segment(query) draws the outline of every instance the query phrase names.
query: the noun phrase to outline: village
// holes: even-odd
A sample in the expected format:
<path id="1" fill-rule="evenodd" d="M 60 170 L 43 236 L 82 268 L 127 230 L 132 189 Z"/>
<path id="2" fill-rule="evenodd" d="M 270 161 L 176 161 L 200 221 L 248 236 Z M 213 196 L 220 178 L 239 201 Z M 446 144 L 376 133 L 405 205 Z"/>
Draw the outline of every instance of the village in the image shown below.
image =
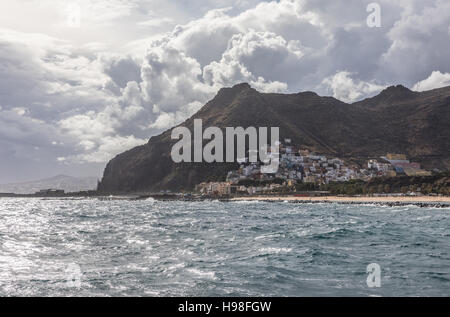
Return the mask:
<path id="1" fill-rule="evenodd" d="M 360 180 L 367 181 L 376 177 L 394 177 L 398 175 L 415 176 L 428 176 L 432 174 L 422 169 L 419 163 L 410 162 L 404 154 L 393 154 L 389 153 L 385 156 L 375 159 L 368 160 L 366 165 L 362 168 L 355 164 L 347 164 L 342 159 L 312 152 L 306 149 L 301 149 L 291 145 L 291 139 L 286 139 L 280 146 L 280 161 L 278 172 L 271 174 L 261 173 L 262 163 L 249 163 L 247 158 L 241 161 L 239 169 L 228 173 L 225 182 L 207 182 L 197 185 L 196 192 L 203 195 L 215 195 L 219 196 L 240 195 L 270 194 L 285 191 L 296 193 L 296 184 L 306 184 L 321 185 L 336 182 L 347 182 L 353 180 Z"/>

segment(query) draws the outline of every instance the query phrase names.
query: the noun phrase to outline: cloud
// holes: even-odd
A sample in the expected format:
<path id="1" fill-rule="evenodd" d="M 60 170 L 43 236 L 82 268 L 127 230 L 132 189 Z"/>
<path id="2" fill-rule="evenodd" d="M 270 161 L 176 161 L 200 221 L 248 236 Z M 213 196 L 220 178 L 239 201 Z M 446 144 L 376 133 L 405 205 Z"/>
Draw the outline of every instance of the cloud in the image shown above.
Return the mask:
<path id="1" fill-rule="evenodd" d="M 372 83 L 359 80 L 353 80 L 350 76 L 355 75 L 346 71 L 342 71 L 323 80 L 322 84 L 332 91 L 333 97 L 342 101 L 350 103 L 358 100 L 362 97 L 367 96 L 374 95 L 387 87 L 385 86 L 379 85 Z"/>
<path id="2" fill-rule="evenodd" d="M 129 80 L 140 79 L 140 66 L 134 68 L 133 60 L 128 57 L 107 58 L 102 55 L 92 54 L 71 46 L 67 42 L 37 34 L 26 34 L 0 29 L 0 69 L 0 102 L 2 106 L 0 112 L 0 138 L 3 144 L 11 149 L 10 156 L 35 161 L 40 160 L 44 157 L 56 162 L 58 157 L 68 157 L 79 158 L 81 163 L 84 158 L 89 162 L 101 162 L 126 149 L 130 144 L 145 143 L 145 139 L 139 139 L 137 135 L 120 135 L 121 127 L 135 118 L 143 109 L 134 90 L 140 91 L 137 83 Z M 111 81 L 118 89 L 119 97 L 104 87 Z M 119 142 L 114 148 L 110 144 L 113 137 Z M 54 153 L 56 157 L 48 158 L 48 153 Z M 40 153 L 36 153 L 35 149 L 41 149 Z M 47 154 L 42 153 L 47 149 Z"/>
<path id="3" fill-rule="evenodd" d="M 161 43 L 155 42 L 149 49 L 144 59 L 144 63 L 142 67 L 142 87 L 144 95 L 144 99 L 152 106 L 155 112 L 164 111 L 175 111 L 192 102 L 199 100 L 204 100 L 212 96 L 214 92 L 212 88 L 206 85 L 199 80 L 202 73 L 200 66 L 196 59 L 188 56 L 185 52 L 174 47 L 170 42 Z"/>
<path id="4" fill-rule="evenodd" d="M 282 73 L 286 72 L 294 63 L 299 63 L 303 55 L 301 47 L 297 41 L 292 41 L 288 42 L 280 36 L 269 32 L 258 32 L 250 29 L 246 34 L 237 34 L 231 37 L 227 48 L 219 62 L 213 62 L 204 67 L 203 76 L 206 83 L 217 87 L 230 86 L 238 82 L 248 82 L 258 89 L 264 92 L 286 92 L 288 87 L 286 83 L 279 81 L 267 81 L 265 78 L 271 77 L 275 79 L 282 78 Z M 268 64 L 271 64 L 271 69 L 264 67 Z"/>
<path id="5" fill-rule="evenodd" d="M 160 27 L 168 24 L 172 24 L 174 23 L 173 19 L 169 18 L 154 18 L 144 21 L 138 22 L 138 25 L 141 27 L 153 27 L 151 28 Z"/>
<path id="6" fill-rule="evenodd" d="M 141 67 L 142 61 L 136 59 L 131 56 L 124 56 L 116 54 L 115 55 L 109 54 L 99 54 L 99 61 L 102 67 L 103 72 L 110 77 L 113 85 L 118 88 L 123 88 L 130 82 L 141 82 Z"/>
<path id="7" fill-rule="evenodd" d="M 104 162 L 118 153 L 138 144 L 144 144 L 149 137 L 181 122 L 196 112 L 224 86 L 229 86 L 246 81 L 262 92 L 294 92 L 312 90 L 351 102 L 370 96 L 389 85 L 402 84 L 418 90 L 426 90 L 449 84 L 450 65 L 448 61 L 450 13 L 449 1 L 442 0 L 403 0 L 395 2 L 379 0 L 383 28 L 369 28 L 366 24 L 368 1 L 289 0 L 271 1 L 248 0 L 187 2 L 154 0 L 134 1 L 79 0 L 82 12 L 80 29 L 64 27 L 66 5 L 46 0 L 37 5 L 35 1 L 22 2 L 22 7 L 10 0 L 0 4 L 2 10 L 9 3 L 10 14 L 1 13 L 3 26 L 0 30 L 0 139 L 2 158 L 5 166 L 14 162 L 60 161 L 64 165 L 98 162 Z M 19 21 L 8 15 L 19 15 L 25 17 Z"/>
<path id="8" fill-rule="evenodd" d="M 435 89 L 440 88 L 447 86 L 450 86 L 450 73 L 442 73 L 439 71 L 433 71 L 429 77 L 419 82 L 413 86 L 413 90 L 418 91 L 423 91 Z"/>
<path id="9" fill-rule="evenodd" d="M 27 109 L 21 108 L 14 108 L 10 110 L 0 110 L 0 130 L 1 140 L 13 144 L 31 145 L 41 147 L 47 147 L 51 145 L 50 140 L 58 139 L 62 141 L 67 142 L 66 140 L 58 135 L 57 130 L 54 126 L 43 121 L 31 117 L 27 115 Z"/>
<path id="10" fill-rule="evenodd" d="M 390 48 L 380 57 L 381 69 L 384 77 L 389 76 L 408 85 L 412 85 L 426 76 L 433 70 L 439 70 L 443 72 L 450 72 L 450 65 L 447 60 L 447 52 L 450 48 L 449 34 L 447 28 L 450 23 L 450 2 L 444 0 L 428 1 L 426 4 L 420 1 L 405 1 L 401 2 L 404 8 L 401 18 L 395 24 L 386 34 L 390 42 Z"/>
<path id="11" fill-rule="evenodd" d="M 93 151 L 80 154 L 66 158 L 67 157 L 59 157 L 58 160 L 65 162 L 68 160 L 74 163 L 86 162 L 91 163 L 102 163 L 106 162 L 118 154 L 126 149 L 130 149 L 143 144 L 147 141 L 131 136 L 121 136 L 117 135 L 115 136 L 108 136 L 104 138 L 98 147 L 94 147 L 93 143 L 91 149 L 95 148 L 95 150 Z"/>

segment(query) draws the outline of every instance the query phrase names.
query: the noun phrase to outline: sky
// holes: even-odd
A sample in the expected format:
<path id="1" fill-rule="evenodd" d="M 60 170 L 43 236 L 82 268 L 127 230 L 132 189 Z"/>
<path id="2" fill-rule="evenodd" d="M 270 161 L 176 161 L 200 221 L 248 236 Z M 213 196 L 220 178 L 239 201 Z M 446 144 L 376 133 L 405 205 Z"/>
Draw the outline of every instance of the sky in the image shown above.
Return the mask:
<path id="1" fill-rule="evenodd" d="M 290 0 L 268 1 L 246 0 L 70 0 L 1 0 L 0 5 L 0 183 L 20 182 L 62 174 L 101 177 L 106 163 L 117 154 L 147 142 L 149 138 L 182 122 L 196 112 L 222 88 L 246 81 L 261 92 L 295 93 L 302 91 L 312 91 L 348 102 L 353 102 L 375 95 L 388 86 L 401 84 L 413 90 L 422 91 L 450 85 L 450 0 L 380 0 L 376 1 L 352 0 Z"/>

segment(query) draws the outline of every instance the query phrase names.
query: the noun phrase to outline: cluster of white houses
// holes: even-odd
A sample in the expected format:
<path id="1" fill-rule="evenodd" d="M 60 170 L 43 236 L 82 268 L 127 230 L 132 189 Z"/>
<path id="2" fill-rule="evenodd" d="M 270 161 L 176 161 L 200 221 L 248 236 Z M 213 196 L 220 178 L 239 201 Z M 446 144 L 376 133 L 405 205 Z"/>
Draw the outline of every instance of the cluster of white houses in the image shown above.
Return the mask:
<path id="1" fill-rule="evenodd" d="M 245 179 L 263 180 L 280 179 L 308 183 L 327 184 L 330 182 L 341 182 L 348 181 L 352 179 L 363 179 L 369 177 L 370 173 L 366 170 L 359 169 L 358 166 L 346 166 L 343 160 L 336 158 L 329 158 L 325 155 L 317 154 L 306 149 L 305 150 L 297 149 L 289 145 L 291 140 L 287 139 L 284 144 L 280 146 L 280 164 L 277 172 L 273 174 L 265 174 L 260 172 L 261 168 L 260 163 L 241 164 L 239 170 L 227 173 L 227 182 L 236 183 Z"/>
<path id="2" fill-rule="evenodd" d="M 239 169 L 228 173 L 226 182 L 214 183 L 203 183 L 198 185 L 196 190 L 205 195 L 228 195 L 236 193 L 247 194 L 269 193 L 276 191 L 281 187 L 292 187 L 297 183 L 329 184 L 331 182 L 344 182 L 356 179 L 364 180 L 368 180 L 374 177 L 388 176 L 393 177 L 399 174 L 405 174 L 409 176 L 416 175 L 428 175 L 429 173 L 420 169 L 419 163 L 412 163 L 402 154 L 387 154 L 387 156 L 381 158 L 381 162 L 374 160 L 369 160 L 366 168 L 361 168 L 355 165 L 347 166 L 344 161 L 338 158 L 328 158 L 327 156 L 315 153 L 308 150 L 297 149 L 289 144 L 292 142 L 288 138 L 280 147 L 280 162 L 278 171 L 273 174 L 267 174 L 261 173 L 261 163 L 249 163 L 245 160 L 240 165 Z M 265 186 L 239 186 L 242 182 L 247 180 L 254 181 L 259 181 Z"/>

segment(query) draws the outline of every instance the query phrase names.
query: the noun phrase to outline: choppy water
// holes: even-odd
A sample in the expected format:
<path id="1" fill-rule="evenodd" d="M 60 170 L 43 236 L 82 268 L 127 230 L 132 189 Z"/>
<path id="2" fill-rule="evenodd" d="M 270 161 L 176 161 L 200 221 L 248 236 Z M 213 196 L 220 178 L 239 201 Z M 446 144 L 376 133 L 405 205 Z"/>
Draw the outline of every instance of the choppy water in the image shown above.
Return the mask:
<path id="1" fill-rule="evenodd" d="M 289 296 L 450 296 L 450 209 L 420 208 L 412 206 L 392 207 L 323 204 L 187 202 L 123 201 L 12 199 L 0 199 L 0 296 Z M 369 263 L 378 263 L 381 267 L 381 288 L 368 288 L 366 268 Z"/>

